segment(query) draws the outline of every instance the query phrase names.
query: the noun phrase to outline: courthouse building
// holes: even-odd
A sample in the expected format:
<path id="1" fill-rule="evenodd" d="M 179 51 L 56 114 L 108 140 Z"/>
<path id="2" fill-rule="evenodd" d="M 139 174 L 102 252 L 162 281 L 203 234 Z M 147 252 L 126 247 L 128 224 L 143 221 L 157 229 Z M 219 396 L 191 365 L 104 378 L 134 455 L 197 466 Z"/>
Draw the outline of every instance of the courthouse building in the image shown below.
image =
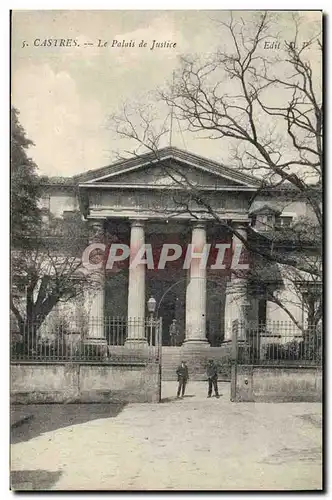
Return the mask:
<path id="1" fill-rule="evenodd" d="M 151 244 L 154 254 L 159 255 L 163 244 L 180 244 L 184 250 L 190 244 L 199 249 L 205 244 L 234 243 L 249 239 L 253 241 L 273 229 L 294 224 L 300 216 L 310 216 L 310 210 L 304 199 L 294 198 L 291 189 L 261 190 L 260 180 L 206 158 L 169 146 L 158 151 L 118 162 L 68 178 L 49 178 L 41 201 L 45 222 L 51 213 L 55 217 L 68 217 L 79 210 L 91 228 L 91 243 L 119 242 L 130 246 L 132 252 L 143 244 Z M 231 339 L 233 321 L 237 319 L 260 323 L 290 319 L 286 312 L 261 293 L 249 288 L 245 274 L 233 274 L 228 268 L 216 271 L 208 264 L 205 269 L 191 264 L 188 269 L 183 269 L 183 254 L 177 262 L 168 262 L 164 269 L 143 265 L 131 269 L 125 265 L 117 272 L 108 271 L 99 273 L 100 287 L 82 304 L 89 318 L 123 317 L 132 318 L 143 318 L 147 316 L 147 301 L 152 296 L 156 301 L 156 314 L 163 318 L 163 345 L 170 345 L 169 330 L 173 320 L 177 321 L 180 345 L 196 344 L 216 346 Z M 305 321 L 305 311 L 300 303 L 287 296 L 292 293 L 288 285 L 281 289 L 281 298 L 298 321 Z M 101 322 L 89 322 L 89 338 L 101 339 L 104 334 Z M 128 331 L 129 340 L 144 342 L 144 328 Z M 249 266 L 255 266 L 255 256 L 251 256 Z M 236 230 L 238 237 L 226 228 L 231 226 Z M 277 264 L 270 267 L 277 271 Z"/>

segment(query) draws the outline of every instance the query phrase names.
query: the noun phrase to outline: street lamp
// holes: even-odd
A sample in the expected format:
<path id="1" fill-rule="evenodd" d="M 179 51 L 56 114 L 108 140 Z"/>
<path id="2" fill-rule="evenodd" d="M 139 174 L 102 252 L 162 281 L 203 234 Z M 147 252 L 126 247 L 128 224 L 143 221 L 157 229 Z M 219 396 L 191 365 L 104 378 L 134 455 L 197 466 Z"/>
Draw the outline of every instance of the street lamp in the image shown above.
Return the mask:
<path id="1" fill-rule="evenodd" d="M 156 307 L 156 300 L 152 297 L 151 296 L 147 303 L 148 310 L 150 314 L 154 314 Z"/>
<path id="2" fill-rule="evenodd" d="M 150 297 L 147 303 L 148 312 L 150 313 L 150 345 L 154 344 L 153 343 L 153 318 L 156 308 L 156 300 L 152 297 Z"/>

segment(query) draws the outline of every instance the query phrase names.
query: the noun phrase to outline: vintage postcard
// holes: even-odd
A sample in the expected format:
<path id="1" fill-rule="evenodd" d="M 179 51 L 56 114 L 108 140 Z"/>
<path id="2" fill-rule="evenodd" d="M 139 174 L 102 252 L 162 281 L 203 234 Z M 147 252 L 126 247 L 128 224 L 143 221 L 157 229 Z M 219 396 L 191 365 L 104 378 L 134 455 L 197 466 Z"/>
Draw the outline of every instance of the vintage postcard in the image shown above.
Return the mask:
<path id="1" fill-rule="evenodd" d="M 323 489 L 322 438 L 323 285 L 322 278 L 322 171 L 323 143 L 322 70 L 322 11 L 113 10 L 16 10 L 11 13 L 11 279 L 10 292 L 11 490 L 168 491 L 318 491 Z"/>

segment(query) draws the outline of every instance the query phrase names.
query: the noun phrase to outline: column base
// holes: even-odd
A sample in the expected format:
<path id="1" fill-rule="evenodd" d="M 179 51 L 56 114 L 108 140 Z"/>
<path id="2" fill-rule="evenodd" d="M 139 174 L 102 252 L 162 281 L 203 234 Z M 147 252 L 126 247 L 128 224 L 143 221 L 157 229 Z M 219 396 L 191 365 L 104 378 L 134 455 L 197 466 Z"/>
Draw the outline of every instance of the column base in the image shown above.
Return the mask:
<path id="1" fill-rule="evenodd" d="M 246 340 L 242 339 L 237 339 L 237 342 L 238 346 L 245 346 L 249 343 Z M 221 342 L 221 346 L 226 345 L 231 345 L 233 341 L 232 339 L 226 339 Z"/>
<path id="2" fill-rule="evenodd" d="M 125 346 L 132 347 L 141 347 L 146 348 L 144 347 L 149 347 L 149 345 L 146 339 L 142 339 L 140 338 L 136 339 L 134 338 L 130 338 L 125 341 Z"/>
<path id="3" fill-rule="evenodd" d="M 84 354 L 86 355 L 90 358 L 107 359 L 108 357 L 108 346 L 107 342 L 105 338 L 89 337 L 84 340 Z"/>
<path id="4" fill-rule="evenodd" d="M 88 337 L 84 340 L 84 344 L 99 345 L 107 345 L 107 342 L 105 338 L 103 337 Z"/>
<path id="5" fill-rule="evenodd" d="M 210 347 L 210 343 L 205 339 L 185 339 L 181 347 L 189 348 L 192 347 Z"/>

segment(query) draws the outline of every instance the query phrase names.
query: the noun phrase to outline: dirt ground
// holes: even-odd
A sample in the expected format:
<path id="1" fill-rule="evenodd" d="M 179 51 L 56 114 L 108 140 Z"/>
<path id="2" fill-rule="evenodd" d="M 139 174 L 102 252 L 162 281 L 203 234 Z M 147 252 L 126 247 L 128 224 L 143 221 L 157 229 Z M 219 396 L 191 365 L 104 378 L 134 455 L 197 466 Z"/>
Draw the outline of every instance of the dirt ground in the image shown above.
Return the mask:
<path id="1" fill-rule="evenodd" d="M 68 405 L 35 405 L 13 408 L 13 412 L 17 411 L 29 416 L 24 423 L 12 429 L 11 464 L 12 489 L 20 490 L 237 490 L 318 490 L 322 488 L 322 462 L 321 403 L 230 403 L 228 384 L 220 384 L 221 399 L 206 399 L 206 383 L 190 382 L 185 399 L 178 400 L 174 397 L 176 383 L 166 381 L 163 386 L 163 402 L 159 404 L 106 405 L 102 404 Z"/>

